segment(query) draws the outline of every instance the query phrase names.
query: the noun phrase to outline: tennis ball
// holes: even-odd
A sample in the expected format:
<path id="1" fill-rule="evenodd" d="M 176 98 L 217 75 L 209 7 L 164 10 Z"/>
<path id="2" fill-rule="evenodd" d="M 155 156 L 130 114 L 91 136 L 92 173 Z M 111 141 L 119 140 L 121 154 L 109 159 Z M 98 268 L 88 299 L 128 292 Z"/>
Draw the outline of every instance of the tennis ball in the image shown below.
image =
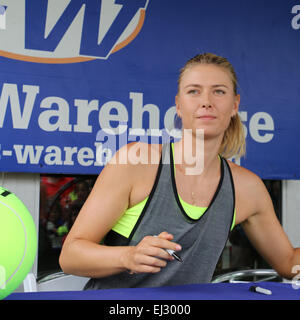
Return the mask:
<path id="1" fill-rule="evenodd" d="M 21 200 L 13 193 L 1 187 L 0 188 L 0 300 L 3 299 L 15 290 L 22 282 L 32 267 L 37 251 L 37 235 L 34 222 L 30 213 Z"/>
<path id="2" fill-rule="evenodd" d="M 68 230 L 67 226 L 63 225 L 57 228 L 57 232 L 58 236 L 62 236 L 68 233 L 69 230 Z"/>

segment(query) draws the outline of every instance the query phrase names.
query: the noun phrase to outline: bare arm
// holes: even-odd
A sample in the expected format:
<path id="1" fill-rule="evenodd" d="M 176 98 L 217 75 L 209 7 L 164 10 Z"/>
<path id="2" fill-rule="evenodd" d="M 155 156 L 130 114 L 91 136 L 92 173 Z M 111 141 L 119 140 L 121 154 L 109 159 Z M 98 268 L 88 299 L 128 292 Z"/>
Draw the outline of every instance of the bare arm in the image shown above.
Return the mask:
<path id="1" fill-rule="evenodd" d="M 296 275 L 291 271 L 294 265 L 300 264 L 300 248 L 294 249 L 275 214 L 272 201 L 266 188 L 262 181 L 255 174 L 247 174 L 247 182 L 242 184 L 244 187 L 243 193 L 244 195 L 241 207 L 241 210 L 247 209 L 250 213 L 242 224 L 244 230 L 247 236 L 253 245 L 257 250 L 274 269 L 282 276 L 286 278 L 291 278 Z"/>
<path id="2" fill-rule="evenodd" d="M 115 224 L 128 207 L 130 196 L 134 181 L 134 167 L 129 164 L 124 165 L 116 164 L 108 164 L 102 171 L 97 180 L 92 191 L 81 210 L 73 226 L 64 243 L 60 258 L 60 264 L 64 272 L 81 276 L 94 277 L 102 277 L 114 274 L 128 270 L 138 273 L 143 272 L 148 272 L 152 273 L 159 272 L 161 268 L 165 266 L 167 261 L 172 259 L 162 248 L 177 250 L 175 243 L 171 242 L 173 236 L 167 233 L 163 233 L 157 238 L 149 236 L 144 238 L 137 246 L 116 246 L 112 247 L 98 244 Z"/>

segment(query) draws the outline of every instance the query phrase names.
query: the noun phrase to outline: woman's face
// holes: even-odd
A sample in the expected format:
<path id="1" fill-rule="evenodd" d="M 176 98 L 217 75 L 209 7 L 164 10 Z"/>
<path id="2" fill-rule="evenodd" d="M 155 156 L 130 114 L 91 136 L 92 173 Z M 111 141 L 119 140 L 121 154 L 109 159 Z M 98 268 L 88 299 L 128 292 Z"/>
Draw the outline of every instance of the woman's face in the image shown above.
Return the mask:
<path id="1" fill-rule="evenodd" d="M 222 137 L 230 122 L 231 117 L 237 113 L 241 96 L 234 94 L 233 84 L 229 73 L 226 69 L 210 64 L 200 64 L 189 68 L 183 73 L 179 87 L 179 91 L 176 97 L 176 108 L 178 116 L 182 119 L 183 129 L 192 129 L 194 133 L 196 129 L 204 129 L 204 136 L 209 137 L 218 135 Z"/>

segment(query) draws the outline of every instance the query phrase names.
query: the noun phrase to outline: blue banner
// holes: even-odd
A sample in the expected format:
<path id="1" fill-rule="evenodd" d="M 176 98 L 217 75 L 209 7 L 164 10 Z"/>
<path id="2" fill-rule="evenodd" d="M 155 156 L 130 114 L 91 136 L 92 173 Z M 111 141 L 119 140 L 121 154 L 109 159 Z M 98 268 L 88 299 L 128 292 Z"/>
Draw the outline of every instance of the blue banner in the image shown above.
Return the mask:
<path id="1" fill-rule="evenodd" d="M 244 159 L 232 159 L 266 179 L 299 179 L 300 133 L 300 1 L 234 0 L 209 2 L 200 0 L 173 1 L 166 0 L 0 0 L 0 171 L 78 174 L 98 174 L 112 154 L 122 145 L 131 141 L 142 140 L 153 142 L 169 138 L 175 114 L 175 99 L 179 70 L 188 59 L 199 53 L 210 52 L 226 57 L 234 66 L 238 77 L 238 90 L 241 95 L 240 115 L 247 135 L 247 151 Z"/>

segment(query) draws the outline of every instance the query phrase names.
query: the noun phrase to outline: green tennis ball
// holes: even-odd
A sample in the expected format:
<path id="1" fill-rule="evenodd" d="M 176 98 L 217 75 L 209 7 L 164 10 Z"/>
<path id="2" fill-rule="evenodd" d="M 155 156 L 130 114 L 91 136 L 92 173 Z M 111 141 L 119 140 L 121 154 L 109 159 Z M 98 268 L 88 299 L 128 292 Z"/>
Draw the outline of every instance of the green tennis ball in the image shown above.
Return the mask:
<path id="1" fill-rule="evenodd" d="M 63 225 L 57 228 L 57 232 L 58 236 L 62 236 L 68 233 L 68 230 L 67 226 Z"/>
<path id="2" fill-rule="evenodd" d="M 37 252 L 37 233 L 33 219 L 29 211 L 20 199 L 14 194 L 0 186 L 0 300 L 3 299 L 15 290 L 22 282 L 31 269 Z"/>

